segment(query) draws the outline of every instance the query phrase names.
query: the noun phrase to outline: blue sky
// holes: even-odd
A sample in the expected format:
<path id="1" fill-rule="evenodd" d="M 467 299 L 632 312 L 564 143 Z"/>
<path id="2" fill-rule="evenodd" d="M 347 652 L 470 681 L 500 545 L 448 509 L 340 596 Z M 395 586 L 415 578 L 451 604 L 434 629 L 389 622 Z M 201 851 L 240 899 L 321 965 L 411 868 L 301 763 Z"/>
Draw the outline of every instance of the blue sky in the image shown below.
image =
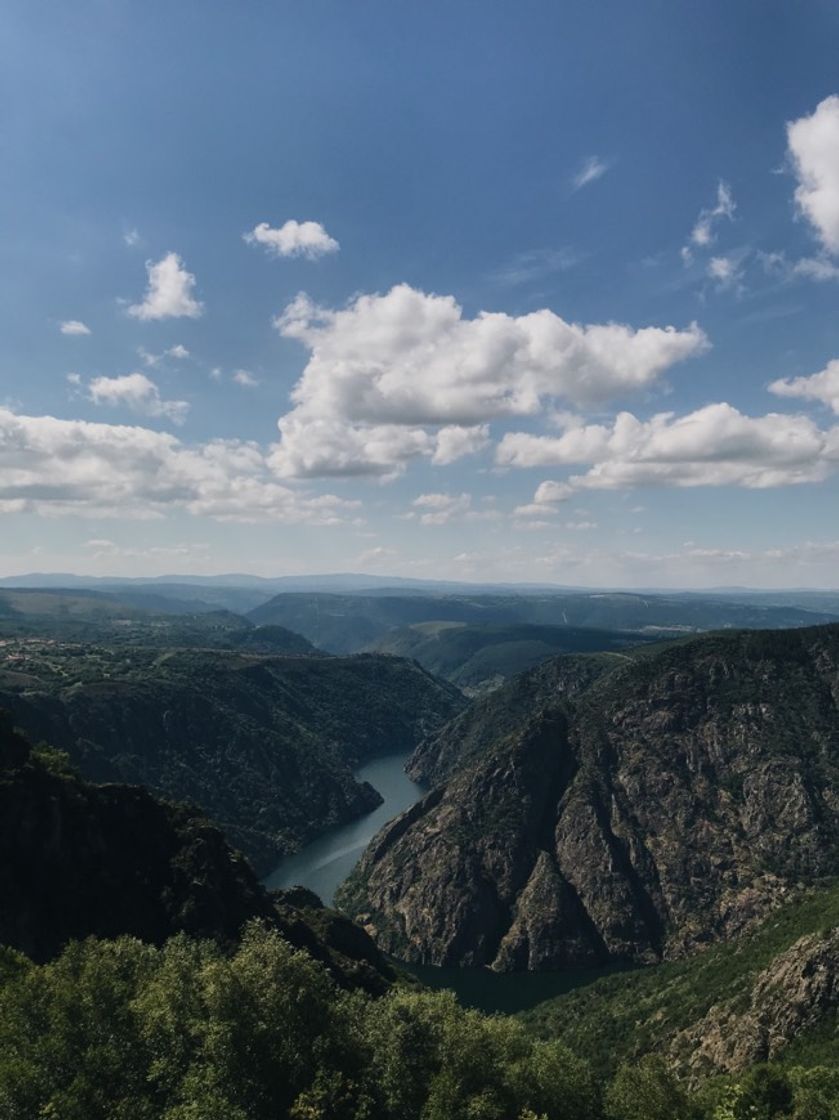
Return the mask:
<path id="1" fill-rule="evenodd" d="M 839 9 L 827 0 L 627 3 L 352 0 L 258 3 L 10 0 L 0 30 L 0 319 L 0 572 L 71 570 L 95 573 L 370 571 L 428 577 L 639 586 L 835 586 L 839 428 Z"/>

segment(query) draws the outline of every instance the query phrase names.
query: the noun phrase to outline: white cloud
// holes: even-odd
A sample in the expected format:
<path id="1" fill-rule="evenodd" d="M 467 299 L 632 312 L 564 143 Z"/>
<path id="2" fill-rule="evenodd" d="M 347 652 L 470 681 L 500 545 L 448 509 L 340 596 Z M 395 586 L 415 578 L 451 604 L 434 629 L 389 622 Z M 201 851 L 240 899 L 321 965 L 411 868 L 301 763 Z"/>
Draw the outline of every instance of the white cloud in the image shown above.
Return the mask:
<path id="1" fill-rule="evenodd" d="M 431 461 L 436 465 L 447 465 L 463 457 L 477 453 L 489 443 L 489 428 L 487 424 L 468 427 L 457 425 L 453 425 L 442 428 L 437 433 L 435 450 Z"/>
<path id="2" fill-rule="evenodd" d="M 739 262 L 735 255 L 729 256 L 715 256 L 710 258 L 707 268 L 708 276 L 722 288 L 728 288 L 738 283 L 742 277 Z"/>
<path id="3" fill-rule="evenodd" d="M 141 518 L 160 517 L 176 510 L 226 521 L 267 521 L 329 525 L 343 522 L 360 504 L 330 495 L 307 495 L 276 482 L 264 451 L 256 443 L 220 440 L 189 446 L 180 442 L 175 436 L 141 427 L 63 420 L 48 416 L 25 416 L 0 408 L 0 509 L 9 512 L 32 512 L 45 516 L 74 515 L 90 517 Z"/>
<path id="4" fill-rule="evenodd" d="M 515 515 L 522 517 L 529 517 L 544 518 L 555 514 L 559 504 L 569 499 L 574 493 L 574 488 L 567 483 L 550 480 L 546 480 L 539 484 L 535 492 L 531 503 L 519 506 L 514 511 Z"/>
<path id="5" fill-rule="evenodd" d="M 191 356 L 189 350 L 181 344 L 177 344 L 158 354 L 150 353 L 143 346 L 138 347 L 137 352 L 147 366 L 152 367 L 157 367 L 167 357 L 180 361 L 186 360 Z"/>
<path id="6" fill-rule="evenodd" d="M 609 170 L 610 164 L 600 157 L 595 155 L 586 158 L 572 178 L 572 186 L 575 191 L 599 179 Z"/>
<path id="7" fill-rule="evenodd" d="M 443 525 L 455 518 L 466 514 L 471 505 L 471 495 L 464 493 L 457 495 L 442 493 L 429 493 L 418 496 L 411 504 L 416 510 L 425 511 L 420 513 L 420 523 L 424 525 Z"/>
<path id="8" fill-rule="evenodd" d="M 712 404 L 681 417 L 665 412 L 643 422 L 628 412 L 620 413 L 611 425 L 580 425 L 557 437 L 536 436 L 524 433 L 508 433 L 498 445 L 496 456 L 500 465 L 528 468 L 591 463 L 588 473 L 571 477 L 570 484 L 579 489 L 616 489 L 640 486 L 733 486 L 761 488 L 824 480 L 839 461 L 839 427 L 823 431 L 806 417 L 772 413 L 758 417 L 748 417 L 726 403 Z"/>
<path id="9" fill-rule="evenodd" d="M 736 205 L 730 187 L 724 181 L 719 180 L 717 190 L 716 204 L 711 208 L 702 210 L 692 231 L 690 240 L 694 246 L 704 248 L 713 243 L 716 238 L 716 227 L 720 220 L 725 219 L 732 220 L 736 209 Z"/>
<path id="10" fill-rule="evenodd" d="M 243 235 L 243 239 L 250 244 L 258 244 L 264 246 L 271 255 L 278 257 L 304 257 L 310 260 L 315 260 L 325 255 L 337 252 L 340 247 L 339 242 L 330 236 L 320 223 L 312 221 L 299 222 L 291 219 L 278 228 L 272 228 L 265 222 L 260 223 L 251 231 Z"/>
<path id="11" fill-rule="evenodd" d="M 808 279 L 820 282 L 825 282 L 839 279 L 839 266 L 824 255 L 802 258 L 796 261 L 790 261 L 783 252 L 760 252 L 758 256 L 766 272 L 777 276 L 784 280 Z"/>
<path id="12" fill-rule="evenodd" d="M 177 424 L 183 424 L 190 407 L 188 402 L 181 400 L 163 400 L 156 384 L 143 373 L 135 372 L 126 375 L 109 378 L 103 376 L 92 379 L 88 385 L 88 397 L 94 404 L 128 408 L 136 412 L 149 416 L 166 418 Z"/>
<path id="13" fill-rule="evenodd" d="M 71 372 L 66 375 L 66 379 L 69 384 L 75 387 L 79 387 L 82 383 L 82 379 L 81 375 L 75 372 Z"/>
<path id="14" fill-rule="evenodd" d="M 86 336 L 92 333 L 90 329 L 84 322 L 77 320 L 69 320 L 61 323 L 59 329 L 62 334 L 72 336 Z"/>
<path id="15" fill-rule="evenodd" d="M 148 285 L 142 302 L 128 307 L 128 314 L 143 321 L 159 320 L 180 317 L 197 318 L 203 314 L 203 304 L 194 298 L 195 277 L 185 269 L 183 262 L 177 253 L 170 252 L 156 262 L 147 261 Z"/>
<path id="16" fill-rule="evenodd" d="M 126 246 L 131 247 L 137 246 L 140 242 L 141 238 L 139 232 L 135 227 L 126 231 L 123 235 L 123 240 Z"/>
<path id="17" fill-rule="evenodd" d="M 520 317 L 484 312 L 468 320 L 453 297 L 426 294 L 402 283 L 385 294 L 362 295 L 338 312 L 317 307 L 304 294 L 297 297 L 275 321 L 283 336 L 298 339 L 311 351 L 308 363 L 292 394 L 294 409 L 279 419 L 281 441 L 275 458 L 278 471 L 284 475 L 349 474 L 393 475 L 413 457 L 439 455 L 437 462 L 445 461 L 458 444 L 483 441 L 482 425 L 495 418 L 536 415 L 547 401 L 561 400 L 593 404 L 653 385 L 673 364 L 704 351 L 709 343 L 697 325 L 684 329 L 650 327 L 637 330 L 618 323 L 586 326 L 568 323 L 547 308 Z M 429 427 L 473 429 L 470 438 L 450 431 L 439 440 Z"/>
<path id="18" fill-rule="evenodd" d="M 253 388 L 258 386 L 260 382 L 253 374 L 248 371 L 243 369 L 239 369 L 232 374 L 232 381 L 245 388 Z"/>
<path id="19" fill-rule="evenodd" d="M 819 401 L 831 408 L 839 416 L 839 359 L 832 359 L 823 370 L 813 375 L 784 379 L 778 379 L 768 384 L 769 391 L 779 396 Z"/>
<path id="20" fill-rule="evenodd" d="M 795 200 L 799 210 L 815 229 L 825 249 L 832 253 L 839 253 L 839 96 L 833 95 L 821 101 L 812 115 L 793 121 L 787 125 L 787 137 L 789 150 L 798 182 L 795 192 Z"/>
<path id="21" fill-rule="evenodd" d="M 398 554 L 396 550 L 381 546 L 377 546 L 360 553 L 355 559 L 354 564 L 363 567 L 370 564 L 377 565 L 382 563 L 386 563 L 394 559 Z"/>

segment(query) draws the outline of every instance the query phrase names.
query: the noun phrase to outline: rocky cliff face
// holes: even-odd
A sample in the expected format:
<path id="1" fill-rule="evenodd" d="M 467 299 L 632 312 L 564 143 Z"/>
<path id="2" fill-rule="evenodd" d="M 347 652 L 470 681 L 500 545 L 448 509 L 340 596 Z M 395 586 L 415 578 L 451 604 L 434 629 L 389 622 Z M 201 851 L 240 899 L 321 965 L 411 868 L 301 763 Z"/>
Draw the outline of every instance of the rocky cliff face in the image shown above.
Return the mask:
<path id="1" fill-rule="evenodd" d="M 421 773 L 453 776 L 376 837 L 340 897 L 341 904 L 372 931 L 383 948 L 408 960 L 439 964 L 486 965 L 502 970 L 565 968 L 617 960 L 647 962 L 672 957 L 746 929 L 798 884 L 816 881 L 835 867 L 839 838 L 839 627 L 803 631 L 717 634 L 644 655 L 598 677 L 589 687 L 551 692 L 546 666 L 518 680 L 520 716 L 513 731 L 500 722 L 498 738 L 470 733 L 468 714 L 459 727 L 464 750 L 459 760 L 448 732 L 439 738 L 447 748 L 418 755 Z"/>
<path id="2" fill-rule="evenodd" d="M 712 1075 L 740 1071 L 755 1063 L 776 1059 L 787 1046 L 804 1032 L 818 1026 L 839 1010 L 839 929 L 802 937 L 757 975 L 746 1000 L 730 1000 L 712 1007 L 706 1016 L 674 1037 L 669 1046 L 669 1056 L 677 1068 L 695 1082 Z"/>
<path id="3" fill-rule="evenodd" d="M 381 992 L 394 974 L 367 935 L 343 917 L 321 907 L 315 896 L 269 895 L 261 887 L 244 858 L 229 847 L 220 831 L 191 809 L 158 801 L 142 788 L 120 785 L 92 785 L 75 776 L 56 752 L 32 749 L 0 712 L 0 943 L 18 949 L 39 962 L 55 956 L 68 941 L 93 935 L 106 938 L 129 934 L 158 945 L 177 932 L 234 943 L 247 922 L 256 918 L 278 929 L 294 944 L 326 963 L 339 983 Z"/>
<path id="4" fill-rule="evenodd" d="M 345 658 L 253 656 L 207 650 L 120 650 L 49 643 L 41 650 L 30 642 L 6 671 L 0 662 L 0 706 L 8 708 L 33 741 L 45 740 L 69 753 L 84 775 L 94 780 L 141 784 L 163 795 L 199 805 L 251 859 L 261 873 L 268 873 L 282 856 L 331 825 L 347 822 L 380 804 L 380 796 L 367 784 L 355 782 L 353 768 L 374 755 L 408 749 L 463 708 L 464 700 L 454 688 L 434 678 L 412 662 L 377 655 Z"/>

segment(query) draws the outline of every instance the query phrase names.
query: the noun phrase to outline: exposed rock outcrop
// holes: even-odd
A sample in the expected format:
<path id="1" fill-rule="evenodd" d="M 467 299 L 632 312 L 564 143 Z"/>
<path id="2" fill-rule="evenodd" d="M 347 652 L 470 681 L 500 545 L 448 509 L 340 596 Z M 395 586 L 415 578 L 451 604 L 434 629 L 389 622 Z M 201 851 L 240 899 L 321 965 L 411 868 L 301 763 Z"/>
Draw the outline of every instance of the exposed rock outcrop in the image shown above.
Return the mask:
<path id="1" fill-rule="evenodd" d="M 677 1066 L 694 1081 L 713 1074 L 737 1072 L 754 1063 L 775 1059 L 801 1033 L 815 1027 L 839 1009 L 839 928 L 820 934 L 811 934 L 801 938 L 756 977 L 744 1008 L 741 999 L 714 1005 L 704 1018 L 676 1035 L 669 1046 L 669 1055 Z"/>
<path id="2" fill-rule="evenodd" d="M 445 784 L 379 833 L 339 897 L 340 904 L 372 931 L 381 947 L 408 960 L 450 965 L 487 965 L 500 970 L 565 968 L 616 960 L 647 962 L 674 957 L 746 930 L 799 884 L 815 882 L 836 869 L 839 836 L 839 626 L 799 631 L 719 634 L 680 643 L 626 662 L 584 688 L 551 690 L 547 665 L 518 679 L 515 730 L 500 715 L 495 738 L 485 709 L 437 736 L 438 749 L 422 747 L 414 763 L 420 774 L 445 777 Z"/>

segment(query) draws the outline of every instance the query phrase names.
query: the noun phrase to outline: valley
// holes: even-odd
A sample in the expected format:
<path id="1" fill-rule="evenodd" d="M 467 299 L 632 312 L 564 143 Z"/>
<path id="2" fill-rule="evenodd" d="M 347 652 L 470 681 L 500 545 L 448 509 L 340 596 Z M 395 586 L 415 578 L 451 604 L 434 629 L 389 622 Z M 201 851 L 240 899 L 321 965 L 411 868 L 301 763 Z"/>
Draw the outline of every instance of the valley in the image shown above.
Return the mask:
<path id="1" fill-rule="evenodd" d="M 217 944 L 222 952 L 271 954 L 265 935 L 297 948 L 340 987 L 397 1004 L 418 1030 L 425 1014 L 450 1016 L 454 1032 L 491 1030 L 482 1014 L 498 1013 L 523 1053 L 562 1046 L 562 1068 L 589 1071 L 581 1120 L 599 1116 L 601 1095 L 634 1068 L 675 1099 L 699 1102 L 768 1061 L 782 1080 L 824 1062 L 839 1010 L 836 890 L 839 766 L 839 624 L 801 626 L 811 612 L 789 604 L 725 604 L 726 617 L 780 610 L 788 629 L 690 630 L 680 600 L 652 605 L 658 622 L 638 629 L 552 623 L 467 621 L 474 610 L 494 615 L 537 609 L 512 597 L 357 596 L 343 598 L 352 630 L 375 597 L 378 623 L 390 626 L 365 653 L 321 649 L 286 625 L 300 614 L 298 592 L 278 622 L 275 599 L 262 620 L 223 609 L 180 610 L 56 588 L 0 591 L 0 709 L 6 710 L 0 794 L 5 799 L 0 912 L 1 939 L 50 970 L 89 932 L 109 940 L 128 933 L 168 953 L 177 933 Z M 620 596 L 606 622 L 637 622 Z"/>

